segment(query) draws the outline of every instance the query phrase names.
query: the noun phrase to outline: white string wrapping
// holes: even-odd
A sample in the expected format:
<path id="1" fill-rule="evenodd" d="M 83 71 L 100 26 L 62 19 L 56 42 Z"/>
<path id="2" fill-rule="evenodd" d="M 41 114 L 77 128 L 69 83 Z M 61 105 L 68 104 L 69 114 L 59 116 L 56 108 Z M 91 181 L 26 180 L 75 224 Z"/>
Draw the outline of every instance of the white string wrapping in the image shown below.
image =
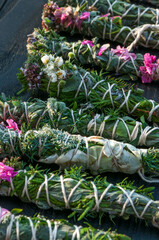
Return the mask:
<path id="1" fill-rule="evenodd" d="M 134 4 L 124 3 L 125 7 L 127 7 L 127 10 L 121 15 L 122 19 L 127 17 L 127 16 L 132 9 L 135 8 L 137 9 L 137 15 L 136 20 L 133 20 L 133 23 L 138 23 L 136 24 L 140 25 L 140 20 L 144 14 L 151 14 L 156 17 L 156 24 L 159 24 L 159 9 L 156 9 L 148 7 L 146 8 L 141 12 L 141 8 L 138 6 Z M 107 7 L 107 5 L 109 6 L 108 11 L 109 12 L 113 15 L 114 15 L 114 13 L 113 6 L 117 3 L 122 1 L 120 0 L 115 0 L 111 3 L 109 0 L 105 0 L 105 4 Z M 93 8 L 99 1 L 100 0 L 95 0 L 93 4 L 92 5 Z M 79 5 L 82 6 L 86 1 L 87 3 L 87 0 L 83 0 L 81 4 Z"/>
<path id="2" fill-rule="evenodd" d="M 52 205 L 49 198 L 48 181 L 49 182 L 54 176 L 54 174 L 51 174 L 50 178 L 48 179 L 46 174 L 44 174 L 45 180 L 44 181 L 40 186 L 38 190 L 36 198 L 37 200 L 36 199 L 36 204 L 38 204 L 38 200 L 42 190 L 43 186 L 45 185 L 46 196 L 47 198 L 47 202 L 50 207 L 52 207 Z"/>
<path id="3" fill-rule="evenodd" d="M 20 235 L 19 220 L 18 218 L 14 218 L 16 217 L 12 214 L 10 214 L 10 222 L 8 226 L 6 231 L 6 235 L 5 240 L 7 240 L 11 239 L 12 234 L 12 230 L 14 221 L 16 221 L 16 225 L 15 223 L 16 229 L 15 228 L 16 235 L 16 239 L 19 240 L 20 240 Z M 54 225 L 52 228 L 51 222 L 50 220 L 46 220 L 48 226 L 49 236 L 49 240 L 56 240 L 57 238 L 58 229 L 60 225 L 60 222 L 54 221 Z M 37 240 L 36 233 L 36 225 L 34 228 L 34 224 L 31 218 L 29 217 L 27 217 L 29 223 L 32 236 L 31 240 Z M 80 237 L 80 232 L 81 226 L 79 226 L 73 225 L 74 229 L 71 240 L 74 240 L 76 238 L 78 240 L 82 239 Z M 1 216 L 2 209 L 0 206 L 0 214 Z M 36 224 L 37 226 L 38 222 L 38 220 Z M 1 223 L 1 218 L 0 221 Z"/>
<path id="4" fill-rule="evenodd" d="M 78 188 L 83 180 L 83 179 L 80 180 L 71 191 L 68 197 L 67 199 L 67 197 L 65 188 L 64 183 L 66 180 L 67 182 L 67 179 L 63 179 L 63 176 L 61 175 L 60 174 L 61 188 L 63 195 L 64 200 L 66 209 L 70 209 L 70 205 L 69 204 L 70 200 L 72 197 L 77 188 Z"/>
<path id="5" fill-rule="evenodd" d="M 135 140 L 138 136 L 139 135 L 139 139 L 137 144 L 138 146 L 142 146 L 147 145 L 146 141 L 147 141 L 148 136 L 153 132 L 157 130 L 159 131 L 159 127 L 155 127 L 153 128 L 149 126 L 147 126 L 144 130 L 142 127 L 142 123 L 137 121 L 132 131 L 132 133 L 130 133 L 129 129 L 126 123 L 122 118 L 118 118 L 114 124 L 112 131 L 111 138 L 114 139 L 115 139 L 115 135 L 117 130 L 117 127 L 121 120 L 124 125 L 125 129 L 127 132 L 128 138 L 130 142 Z M 87 132 L 89 132 L 93 127 L 94 134 L 97 135 L 103 136 L 104 132 L 105 130 L 106 132 L 105 126 L 106 122 L 110 117 L 109 115 L 105 117 L 103 121 L 102 122 L 99 127 L 99 131 L 97 133 L 97 121 L 100 117 L 99 113 L 98 115 L 97 113 L 92 120 L 91 119 L 87 126 Z M 140 136 L 139 133 L 139 131 L 140 132 Z"/>

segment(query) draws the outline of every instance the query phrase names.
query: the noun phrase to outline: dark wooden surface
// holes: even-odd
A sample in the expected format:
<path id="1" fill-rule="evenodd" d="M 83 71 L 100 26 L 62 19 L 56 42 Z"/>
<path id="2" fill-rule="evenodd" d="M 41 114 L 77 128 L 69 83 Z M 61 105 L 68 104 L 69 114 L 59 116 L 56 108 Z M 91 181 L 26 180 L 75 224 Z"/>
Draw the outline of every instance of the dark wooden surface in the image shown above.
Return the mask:
<path id="1" fill-rule="evenodd" d="M 4 92 L 6 95 L 11 96 L 15 95 L 17 91 L 21 89 L 16 77 L 17 69 L 21 67 L 26 58 L 26 44 L 27 34 L 31 33 L 35 27 L 41 27 L 41 18 L 42 6 L 47 1 L 43 0 L 0 0 L 0 92 Z M 112 223 L 108 216 L 103 218 L 101 227 L 98 223 L 98 219 L 93 220 L 91 219 L 87 219 L 88 222 L 95 227 L 103 229 L 109 229 L 107 228 L 117 229 L 119 233 L 124 233 L 130 236 L 134 240 L 159 240 L 159 231 L 151 226 L 146 227 L 144 221 L 135 220 L 132 216 L 127 222 L 117 217 Z M 69 212 L 65 211 L 62 212 L 50 210 L 46 211 L 40 210 L 34 205 L 30 204 L 25 204 L 16 198 L 6 198 L 0 197 L 0 206 L 10 209 L 15 208 L 22 208 L 24 209 L 23 213 L 32 217 L 36 213 L 40 213 L 50 218 L 66 218 Z M 159 88 L 158 84 L 154 83 L 150 85 L 144 85 L 140 83 L 135 83 L 135 87 L 142 87 L 145 91 L 145 96 L 150 99 L 154 99 L 159 102 Z M 123 179 L 126 175 L 114 174 L 108 174 L 108 180 L 115 183 Z M 137 185 L 151 186 L 146 184 L 136 175 L 128 177 L 130 180 L 134 180 Z M 154 195 L 155 200 L 159 199 L 158 189 L 159 190 L 158 184 L 155 184 L 156 189 Z M 159 53 L 155 51 L 151 51 L 142 49 L 137 50 L 144 53 L 148 51 L 159 56 Z M 22 97 L 27 98 L 27 93 Z"/>

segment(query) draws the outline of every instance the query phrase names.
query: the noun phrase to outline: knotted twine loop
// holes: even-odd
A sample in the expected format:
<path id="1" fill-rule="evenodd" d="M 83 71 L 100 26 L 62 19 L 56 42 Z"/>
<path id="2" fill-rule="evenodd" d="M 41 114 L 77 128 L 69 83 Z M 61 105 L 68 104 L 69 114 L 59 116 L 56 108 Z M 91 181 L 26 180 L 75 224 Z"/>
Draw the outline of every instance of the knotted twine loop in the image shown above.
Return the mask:
<path id="1" fill-rule="evenodd" d="M 158 31 L 159 29 L 159 24 L 156 25 L 152 24 L 145 24 L 143 25 L 138 27 L 132 30 L 132 32 L 134 32 L 136 36 L 135 40 L 127 47 L 128 51 L 131 51 L 137 44 L 141 38 L 141 36 L 143 33 L 145 31 L 149 29 L 156 30 Z M 159 45 L 159 41 L 157 41 L 156 45 L 153 47 L 154 49 Z M 146 47 L 148 47 L 148 43 L 149 41 L 146 42 Z M 150 39 L 149 37 L 148 39 Z M 150 33 L 151 35 L 151 32 Z"/>
<path id="2" fill-rule="evenodd" d="M 84 87 L 84 88 L 86 99 L 88 98 L 88 92 L 87 87 L 85 83 L 85 77 L 86 79 L 87 75 L 90 75 L 89 71 L 88 73 L 87 71 L 84 75 L 83 77 L 80 73 L 81 83 L 80 82 L 79 86 L 75 95 L 75 99 L 77 97 L 79 93 L 81 88 L 82 88 L 82 84 Z"/>
<path id="3" fill-rule="evenodd" d="M 152 121 L 152 116 L 154 112 L 158 109 L 159 109 L 159 104 L 155 106 L 155 101 L 154 100 L 150 100 L 148 101 L 152 103 L 152 108 L 149 113 L 149 115 L 147 119 L 148 121 Z"/>
<path id="4" fill-rule="evenodd" d="M 70 200 L 72 197 L 77 188 L 79 187 L 82 181 L 84 181 L 84 179 L 82 179 L 79 181 L 78 182 L 75 186 L 71 191 L 67 199 L 66 190 L 64 184 L 65 181 L 68 181 L 68 179 L 63 179 L 63 176 L 61 175 L 60 174 L 61 188 L 62 191 L 65 204 L 65 208 L 67 209 L 71 209 L 69 204 Z"/>
<path id="5" fill-rule="evenodd" d="M 142 168 L 138 170 L 138 172 L 139 176 L 143 179 L 142 180 L 147 182 L 148 183 L 159 183 L 159 179 L 154 178 L 154 179 L 150 177 L 146 177 L 144 173 L 144 169 Z"/>
<path id="6" fill-rule="evenodd" d="M 108 93 L 109 93 L 109 95 L 111 102 L 113 108 L 114 108 L 114 104 L 112 94 L 112 88 L 116 85 L 114 84 L 110 85 L 108 82 L 108 91 L 107 89 L 104 95 L 103 95 L 102 99 L 103 101 Z"/>
<path id="7" fill-rule="evenodd" d="M 49 181 L 54 178 L 54 174 L 51 174 L 50 178 L 48 179 L 47 175 L 45 173 L 44 176 L 45 180 L 44 181 L 40 186 L 37 193 L 36 197 L 37 201 L 36 199 L 36 204 L 38 204 L 38 200 L 42 190 L 43 186 L 45 186 L 45 190 L 46 194 L 47 202 L 50 207 L 52 207 L 52 205 L 50 201 L 49 195 L 48 184 Z"/>

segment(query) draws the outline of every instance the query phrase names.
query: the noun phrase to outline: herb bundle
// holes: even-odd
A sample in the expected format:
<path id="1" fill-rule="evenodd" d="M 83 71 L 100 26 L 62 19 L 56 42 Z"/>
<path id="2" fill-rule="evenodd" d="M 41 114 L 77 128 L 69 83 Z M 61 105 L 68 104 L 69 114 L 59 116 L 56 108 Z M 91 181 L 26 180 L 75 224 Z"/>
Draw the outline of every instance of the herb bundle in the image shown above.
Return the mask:
<path id="1" fill-rule="evenodd" d="M 44 77 L 39 86 L 36 90 L 41 90 L 48 93 L 51 97 L 56 97 L 60 100 L 64 101 L 67 105 L 72 107 L 75 101 L 79 104 L 87 103 L 91 103 L 95 107 L 97 112 L 104 112 L 104 108 L 105 109 L 111 108 L 120 110 L 124 113 L 139 117 L 143 116 L 149 121 L 158 122 L 158 112 L 159 104 L 152 100 L 149 100 L 143 97 L 143 91 L 139 90 L 140 89 L 135 90 L 132 88 L 127 89 L 122 88 L 123 83 L 121 82 L 118 83 L 115 79 L 109 76 L 104 79 L 102 78 L 103 74 L 98 75 L 95 71 L 87 71 L 82 68 L 78 68 L 71 63 L 67 61 L 64 63 L 63 59 L 60 57 L 60 61 L 64 64 L 60 67 L 66 70 L 58 71 L 59 72 L 54 71 L 54 61 L 59 58 L 53 55 L 49 54 L 44 54 L 40 53 L 35 56 L 30 56 L 26 62 L 23 69 L 20 70 L 18 77 L 23 86 L 23 90 L 29 90 L 29 86 L 28 82 L 32 82 L 32 78 L 27 73 L 29 66 L 38 65 L 41 73 Z M 60 74 L 59 79 L 55 76 L 61 71 L 62 79 Z M 63 71 L 66 73 L 63 75 Z M 46 62 L 43 60 L 47 59 Z"/>
<path id="2" fill-rule="evenodd" d="M 5 124 L 6 120 L 11 119 L 16 122 L 20 127 L 23 123 L 27 123 L 27 129 L 33 128 L 37 128 L 41 127 L 46 124 L 48 124 L 54 128 L 57 128 L 61 130 L 67 131 L 74 134 L 79 134 L 83 136 L 99 135 L 105 138 L 113 139 L 133 144 L 135 146 L 159 147 L 159 127 L 154 127 L 148 126 L 145 121 L 141 122 L 137 121 L 131 117 L 125 116 L 122 117 L 117 111 L 113 112 L 109 110 L 108 115 L 100 114 L 95 114 L 94 109 L 90 107 L 85 109 L 77 109 L 75 110 L 68 108 L 64 102 L 60 102 L 53 98 L 48 98 L 47 102 L 36 98 L 33 102 L 22 102 L 18 100 L 10 101 L 2 103 L 1 101 L 0 114 L 1 123 Z"/>
<path id="3" fill-rule="evenodd" d="M 140 219 L 144 219 L 152 222 L 153 226 L 158 227 L 159 219 L 158 201 L 154 201 L 149 197 L 153 194 L 149 192 L 154 188 L 141 189 L 141 187 L 137 189 L 131 184 L 126 182 L 123 182 L 117 185 L 112 184 L 107 182 L 105 178 L 96 178 L 92 181 L 86 178 L 82 178 L 81 174 L 79 169 L 72 169 L 70 172 L 66 171 L 64 175 L 60 175 L 51 173 L 46 174 L 42 171 L 32 169 L 31 171 L 21 171 L 9 182 L 2 180 L 0 184 L 0 196 L 6 196 L 15 195 L 21 199 L 22 201 L 35 203 L 39 208 L 46 209 L 53 208 L 58 210 L 69 209 L 73 211 L 70 217 L 73 216 L 78 215 L 78 221 L 89 215 L 96 218 L 98 212 L 101 218 L 106 213 L 111 214 L 111 218 L 118 216 L 128 219 L 131 215 Z"/>
<path id="4" fill-rule="evenodd" d="M 87 239 L 110 240 L 130 240 L 130 238 L 125 235 L 114 232 L 108 231 L 107 232 L 95 229 L 91 226 L 87 227 L 78 226 L 70 224 L 67 220 L 50 220 L 45 218 L 41 216 L 31 217 L 23 216 L 25 215 L 16 216 L 7 211 L 4 216 L 0 220 L 0 239 L 3 240 L 13 240 L 11 239 L 17 240 L 21 239 L 26 240 L 46 240 L 44 239 L 53 240 L 59 240 L 63 239 L 68 240 L 82 239 L 87 240 Z M 0 209 L 0 211 L 4 211 L 4 209 Z"/>
<path id="5" fill-rule="evenodd" d="M 37 52 L 49 53 L 56 54 L 56 56 L 62 56 L 66 61 L 70 57 L 73 62 L 78 65 L 81 64 L 82 66 L 86 65 L 96 66 L 102 68 L 106 72 L 116 73 L 115 77 L 119 77 L 123 80 L 137 80 L 140 75 L 140 66 L 142 66 L 144 60 L 142 54 L 137 54 L 129 53 L 126 49 L 122 49 L 117 53 L 115 49 L 110 49 L 109 44 L 104 44 L 103 46 L 98 43 L 96 38 L 92 42 L 92 48 L 88 41 L 69 42 L 64 38 L 57 34 L 52 31 L 48 32 L 39 29 L 35 29 L 33 33 L 28 37 L 28 42 L 27 47 L 29 54 L 33 55 L 37 55 Z"/>
<path id="6" fill-rule="evenodd" d="M 74 165 L 81 166 L 85 169 L 89 169 L 93 175 L 104 172 L 121 172 L 129 174 L 139 173 L 139 174 L 145 181 L 149 181 L 144 174 L 146 173 L 152 176 L 159 174 L 159 169 L 158 165 L 159 161 L 158 150 L 150 149 L 136 149 L 133 145 L 113 140 L 104 139 L 104 138 L 96 136 L 88 137 L 83 137 L 79 135 L 74 135 L 47 127 L 44 127 L 39 130 L 30 130 L 23 134 L 18 133 L 11 129 L 0 129 L 0 138 L 1 156 L 2 158 L 14 155 L 17 156 L 22 155 L 28 161 L 36 161 L 48 164 L 56 164 L 63 168 L 68 168 Z M 159 180 L 150 180 L 150 182 L 157 181 Z"/>
<path id="7" fill-rule="evenodd" d="M 133 28 L 123 25 L 122 20 L 120 16 L 116 16 L 110 17 L 109 14 L 101 15 L 100 12 L 96 11 L 87 12 L 83 11 L 77 11 L 77 9 L 71 7 L 71 6 L 59 8 L 56 3 L 51 2 L 48 4 L 44 5 L 44 8 L 42 18 L 42 25 L 45 30 L 53 29 L 59 32 L 64 31 L 71 33 L 72 35 L 76 33 L 93 37 L 97 37 L 103 39 L 107 39 L 121 43 L 125 46 L 129 46 L 129 50 L 136 46 L 136 45 L 150 48 L 159 49 L 159 42 L 158 31 L 159 27 L 155 24 L 146 24 Z"/>
<path id="8" fill-rule="evenodd" d="M 68 4 L 69 5 L 73 7 L 82 6 L 82 4 L 87 3 L 85 10 L 91 11 L 95 10 L 99 10 L 101 14 L 105 14 L 110 13 L 110 16 L 121 16 L 122 18 L 123 25 L 131 26 L 142 25 L 147 23 L 154 24 L 158 24 L 158 13 L 157 9 L 155 9 L 148 7 L 147 8 L 141 5 L 131 4 L 130 1 L 116 0 L 117 1 L 111 0 L 95 0 L 97 1 L 91 0 L 76 0 L 78 1 L 70 0 L 59 0 L 58 3 L 59 7 L 62 7 Z M 155 0 L 148 0 L 146 1 L 150 3 L 153 2 L 157 7 L 157 3 L 159 6 L 159 2 Z M 49 5 L 51 1 L 49 0 L 47 5 Z M 142 0 L 139 1 L 142 2 Z"/>

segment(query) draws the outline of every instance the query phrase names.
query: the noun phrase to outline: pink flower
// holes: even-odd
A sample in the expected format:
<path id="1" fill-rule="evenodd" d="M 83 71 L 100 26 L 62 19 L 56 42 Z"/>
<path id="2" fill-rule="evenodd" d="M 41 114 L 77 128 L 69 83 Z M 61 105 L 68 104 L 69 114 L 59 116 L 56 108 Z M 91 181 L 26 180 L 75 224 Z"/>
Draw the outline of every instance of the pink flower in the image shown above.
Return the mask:
<path id="1" fill-rule="evenodd" d="M 84 12 L 79 16 L 77 17 L 76 21 L 76 25 L 78 29 L 81 29 L 81 26 L 84 20 L 88 19 L 90 15 L 90 12 Z"/>
<path id="2" fill-rule="evenodd" d="M 90 14 L 90 12 L 83 12 L 79 18 L 81 20 L 85 20 L 89 18 Z"/>
<path id="3" fill-rule="evenodd" d="M 127 51 L 127 48 L 122 47 L 122 48 L 119 46 L 118 45 L 116 49 L 111 49 L 111 52 L 116 55 L 121 59 L 125 61 L 128 61 L 132 58 L 134 61 L 136 58 L 136 54 L 132 53 L 129 53 L 128 49 Z"/>
<path id="4" fill-rule="evenodd" d="M 81 43 L 81 45 L 87 45 L 87 44 L 91 47 L 95 46 L 94 45 L 92 41 L 88 40 L 83 40 Z"/>
<path id="5" fill-rule="evenodd" d="M 64 7 L 57 9 L 56 10 L 54 13 L 55 20 L 57 25 L 59 24 L 60 26 L 60 24 L 65 27 L 68 28 L 69 26 L 73 27 L 74 23 L 74 19 L 72 6 L 71 8 L 70 6 L 65 8 Z"/>
<path id="6" fill-rule="evenodd" d="M 101 56 L 103 53 L 104 52 L 108 49 L 110 45 L 109 44 L 106 44 L 102 45 L 98 53 L 98 56 Z"/>
<path id="7" fill-rule="evenodd" d="M 10 183 L 10 178 L 12 178 L 16 175 L 17 175 L 18 172 L 14 172 L 14 168 L 7 166 L 1 162 L 0 163 L 0 179 L 9 181 Z"/>
<path id="8" fill-rule="evenodd" d="M 116 19 L 117 18 L 122 19 L 121 16 L 112 16 L 114 17 L 110 17 L 110 18 L 112 21 Z"/>
<path id="9" fill-rule="evenodd" d="M 18 133 L 21 133 L 21 131 L 20 131 L 17 124 L 11 119 L 7 119 L 6 122 L 7 122 L 9 126 L 6 126 L 6 128 L 15 130 L 16 131 L 17 129 Z"/>
<path id="10" fill-rule="evenodd" d="M 11 211 L 6 210 L 8 209 L 0 208 L 0 219 L 2 220 L 5 215 Z"/>
<path id="11" fill-rule="evenodd" d="M 104 15 L 101 15 L 101 17 L 107 17 L 111 14 L 109 13 L 108 13 Z"/>
<path id="12" fill-rule="evenodd" d="M 144 56 L 144 66 L 140 66 L 140 71 L 141 75 L 142 83 L 151 83 L 151 81 L 155 80 L 159 80 L 159 58 L 155 64 L 156 56 L 152 55 L 151 55 L 148 53 L 147 52 Z"/>

